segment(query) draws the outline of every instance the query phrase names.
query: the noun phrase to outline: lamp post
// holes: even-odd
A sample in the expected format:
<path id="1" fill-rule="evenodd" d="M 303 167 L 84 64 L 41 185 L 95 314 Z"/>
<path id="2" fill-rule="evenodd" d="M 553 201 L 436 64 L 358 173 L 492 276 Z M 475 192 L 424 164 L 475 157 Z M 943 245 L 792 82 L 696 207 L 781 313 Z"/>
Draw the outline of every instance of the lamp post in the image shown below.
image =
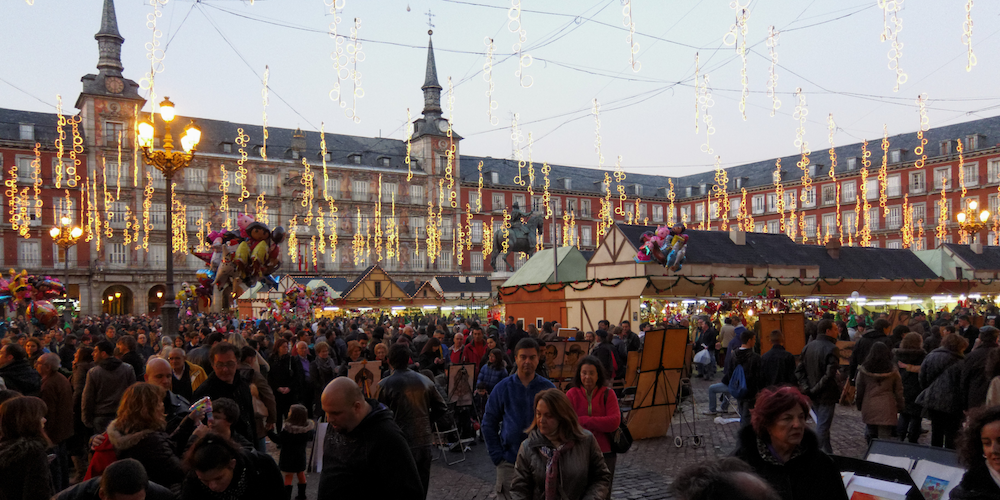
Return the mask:
<path id="1" fill-rule="evenodd" d="M 150 119 L 139 123 L 139 139 L 145 162 L 158 170 L 163 174 L 166 184 L 166 235 L 167 251 L 166 274 L 166 302 L 161 308 L 162 335 L 166 335 L 172 338 L 176 336 L 177 308 L 171 299 L 174 295 L 173 270 L 172 219 L 172 180 L 175 174 L 190 165 L 201 137 L 201 132 L 192 122 L 186 127 L 181 139 L 182 151 L 174 151 L 171 130 L 171 123 L 175 116 L 174 104 L 166 96 L 159 106 L 159 114 L 164 123 L 163 150 L 153 150 L 155 130 L 154 123 L 156 113 L 150 113 Z"/>
<path id="2" fill-rule="evenodd" d="M 76 245 L 84 231 L 79 227 L 70 227 L 72 222 L 70 218 L 65 216 L 60 219 L 60 226 L 52 227 L 49 234 L 57 245 L 63 250 L 64 256 L 64 278 L 63 283 L 65 290 L 63 314 L 64 324 L 70 322 L 72 318 L 69 302 L 69 275 L 68 271 L 69 261 L 69 249 Z"/>
<path id="3" fill-rule="evenodd" d="M 974 200 L 970 200 L 966 207 L 965 211 L 959 212 L 956 216 L 960 231 L 971 236 L 970 243 L 975 244 L 975 236 L 983 230 L 987 226 L 991 213 L 987 210 L 982 210 L 978 215 L 974 212 L 978 209 L 978 203 Z"/>

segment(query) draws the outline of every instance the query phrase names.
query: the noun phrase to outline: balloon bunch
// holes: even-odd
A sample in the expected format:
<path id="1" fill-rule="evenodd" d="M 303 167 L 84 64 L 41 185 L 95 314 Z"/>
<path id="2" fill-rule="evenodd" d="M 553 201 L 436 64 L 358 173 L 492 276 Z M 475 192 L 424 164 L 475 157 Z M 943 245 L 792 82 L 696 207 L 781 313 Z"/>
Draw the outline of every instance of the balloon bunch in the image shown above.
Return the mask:
<path id="1" fill-rule="evenodd" d="M 658 226 L 655 232 L 647 231 L 640 236 L 641 246 L 634 259 L 638 263 L 642 264 L 656 262 L 676 272 L 681 269 L 686 257 L 686 247 L 689 237 L 683 225 L 677 224 L 672 228 L 666 225 Z"/>
<path id="2" fill-rule="evenodd" d="M 49 328 L 54 326 L 58 323 L 59 317 L 56 308 L 49 300 L 65 295 L 67 288 L 59 281 L 47 276 L 28 275 L 24 269 L 19 274 L 10 268 L 8 280 L 0 276 L 0 310 L 6 315 L 8 308 L 23 309 L 34 325 L 43 328 Z"/>
<path id="3" fill-rule="evenodd" d="M 308 314 L 311 309 L 311 305 L 310 298 L 305 286 L 301 285 L 296 285 L 285 290 L 284 298 L 278 300 L 278 305 L 282 307 L 286 312 L 298 314 Z"/>
<path id="4" fill-rule="evenodd" d="M 198 288 L 186 282 L 182 282 L 175 294 L 175 304 L 180 307 L 185 305 L 190 306 L 193 302 L 200 295 Z"/>
<path id="5" fill-rule="evenodd" d="M 237 219 L 238 230 L 213 231 L 207 237 L 206 242 L 210 245 L 212 252 L 193 254 L 207 263 L 209 267 L 199 271 L 199 283 L 209 289 L 212 283 L 220 289 L 226 288 L 234 279 L 239 279 L 249 288 L 264 280 L 276 287 L 277 282 L 271 275 L 281 266 L 281 253 L 279 247 L 285 236 L 284 228 L 279 226 L 272 230 L 248 214 L 241 214 Z"/>
<path id="6" fill-rule="evenodd" d="M 333 304 L 333 299 L 328 288 L 324 285 L 311 287 L 307 285 L 306 291 L 308 297 L 309 295 L 311 303 L 314 308 L 321 307 Z"/>

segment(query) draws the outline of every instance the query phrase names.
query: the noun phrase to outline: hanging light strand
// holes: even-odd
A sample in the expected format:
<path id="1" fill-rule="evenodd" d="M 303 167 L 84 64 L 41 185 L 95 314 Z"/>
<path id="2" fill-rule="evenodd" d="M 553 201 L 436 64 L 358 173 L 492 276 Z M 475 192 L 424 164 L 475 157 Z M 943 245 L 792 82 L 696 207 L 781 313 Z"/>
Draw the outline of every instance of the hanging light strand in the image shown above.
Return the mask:
<path id="1" fill-rule="evenodd" d="M 967 46 L 967 62 L 966 71 L 970 73 L 972 69 L 977 63 L 977 59 L 974 53 L 972 41 L 973 29 L 973 22 L 971 14 L 971 11 L 973 7 L 973 0 L 967 0 L 965 7 L 965 20 L 963 24 L 963 34 L 962 38 L 963 44 Z"/>
<path id="2" fill-rule="evenodd" d="M 623 24 L 629 31 L 626 37 L 626 41 L 629 46 L 630 55 L 629 56 L 629 64 L 633 72 L 639 72 L 641 68 L 641 63 L 635 58 L 640 50 L 640 45 L 635 39 L 635 24 L 632 9 L 631 0 L 622 0 L 623 6 Z"/>
<path id="3" fill-rule="evenodd" d="M 701 151 L 708 154 L 714 154 L 714 150 L 711 145 L 710 138 L 715 132 L 715 128 L 713 125 L 713 119 L 709 111 L 714 105 L 714 100 L 712 97 L 708 73 L 702 76 L 703 83 L 701 87 L 701 93 L 698 101 L 701 107 L 702 115 L 702 119 L 705 125 L 706 134 L 704 144 L 701 145 Z"/>
<path id="4" fill-rule="evenodd" d="M 525 75 L 525 69 L 531 66 L 533 59 L 530 54 L 522 52 L 523 45 L 527 39 L 527 33 L 522 24 L 521 17 L 521 0 L 511 0 L 511 7 L 508 11 L 508 30 L 517 35 L 515 42 L 512 47 L 512 52 L 517 55 L 518 61 L 518 68 L 515 73 L 515 77 L 518 79 L 519 83 L 522 88 L 530 88 L 533 83 L 533 77 Z"/>
<path id="5" fill-rule="evenodd" d="M 746 121 L 746 104 L 749 93 L 747 70 L 747 41 L 749 9 L 748 9 L 750 1 L 732 0 L 729 7 L 736 12 L 736 20 L 727 33 L 723 38 L 724 45 L 734 46 L 741 59 L 741 81 L 742 89 L 739 107 L 743 120 Z"/>
<path id="6" fill-rule="evenodd" d="M 155 75 L 164 71 L 164 66 L 163 62 L 165 55 L 165 50 L 160 48 L 160 38 L 162 38 L 162 33 L 157 26 L 157 21 L 162 15 L 161 8 L 167 4 L 169 0 L 146 0 L 148 4 L 152 7 L 152 12 L 147 15 L 147 21 L 146 26 L 151 32 L 151 40 L 145 44 L 146 52 L 146 58 L 150 63 L 149 70 L 139 82 L 141 88 L 149 91 L 149 95 L 148 102 L 153 103 L 157 102 L 154 83 L 155 79 Z"/>
<path id="7" fill-rule="evenodd" d="M 917 134 L 919 145 L 914 148 L 914 154 L 919 157 L 916 161 L 914 166 L 919 169 L 924 167 L 927 157 L 925 148 L 928 141 L 924 136 L 924 132 L 928 130 L 929 126 L 929 118 L 926 109 L 927 94 L 920 94 L 917 99 L 918 111 L 920 119 L 919 128 Z"/>
<path id="8" fill-rule="evenodd" d="M 829 134 L 828 139 L 830 146 L 829 152 L 830 166 L 829 175 L 835 187 L 836 221 L 836 227 L 838 236 L 842 239 L 843 233 L 841 207 L 841 185 L 836 176 L 837 158 L 834 142 L 834 136 L 836 129 L 836 125 L 831 112 L 828 116 L 828 128 Z"/>
<path id="9" fill-rule="evenodd" d="M 493 97 L 495 87 L 493 79 L 493 75 L 494 53 L 495 47 L 493 38 L 485 37 L 484 42 L 487 47 L 486 58 L 483 68 L 483 78 L 487 83 L 486 95 L 488 104 L 488 120 L 491 125 L 496 126 L 499 122 L 499 118 L 493 114 L 498 108 L 498 103 Z"/>
<path id="10" fill-rule="evenodd" d="M 771 98 L 772 102 L 770 116 L 774 117 L 776 112 L 781 106 L 781 102 L 778 98 L 776 93 L 778 77 L 775 70 L 777 65 L 777 59 L 776 49 L 780 32 L 772 25 L 769 28 L 768 36 L 766 44 L 769 50 L 770 62 L 767 84 L 767 95 Z"/>
<path id="11" fill-rule="evenodd" d="M 898 39 L 899 33 L 903 28 L 902 21 L 899 16 L 899 12 L 902 8 L 903 0 L 878 0 L 878 5 L 883 11 L 884 22 L 881 37 L 882 42 L 890 41 L 890 46 L 888 56 L 889 61 L 888 66 L 895 74 L 895 79 L 894 92 L 898 92 L 900 85 L 906 82 L 908 77 L 901 67 L 900 63 L 903 45 Z"/>
<path id="12" fill-rule="evenodd" d="M 238 128 L 238 133 L 235 141 L 239 148 L 240 157 L 237 161 L 237 169 L 235 173 L 235 181 L 240 190 L 239 202 L 243 202 L 249 195 L 247 184 L 248 171 L 245 165 L 248 158 L 246 147 L 248 144 L 249 136 L 245 134 L 243 128 Z M 262 149 L 262 155 L 264 154 Z"/>
<path id="13" fill-rule="evenodd" d="M 675 218 L 675 204 L 676 194 L 674 188 L 674 184 L 672 178 L 668 178 L 669 189 L 667 193 L 667 198 L 669 202 L 668 208 L 667 221 L 669 226 L 673 226 Z"/>
<path id="14" fill-rule="evenodd" d="M 779 227 L 782 232 L 786 231 L 785 199 L 783 181 L 783 174 L 781 166 L 781 157 L 776 160 L 775 172 L 773 174 L 773 181 L 775 188 L 775 202 L 777 210 L 779 214 Z"/>
<path id="15" fill-rule="evenodd" d="M 411 144 L 414 128 L 409 108 L 407 108 L 406 137 L 406 154 L 404 162 L 407 166 L 407 182 L 410 182 L 413 176 L 412 169 L 412 163 L 411 154 L 412 148 Z"/>
<path id="16" fill-rule="evenodd" d="M 889 143 L 886 125 L 884 123 L 884 133 L 881 145 L 883 153 L 882 162 L 878 173 L 879 191 L 879 202 L 884 216 L 888 216 L 889 212 L 889 209 L 887 205 L 887 171 Z"/>
<path id="17" fill-rule="evenodd" d="M 41 221 L 42 219 L 42 213 L 43 201 L 41 197 L 41 188 L 42 184 L 40 143 L 36 142 L 33 149 L 34 157 L 31 163 L 32 170 L 31 175 L 33 194 L 33 211 L 35 219 Z"/>
<path id="18" fill-rule="evenodd" d="M 54 167 L 54 184 L 57 189 L 62 189 L 62 184 L 65 146 L 64 142 L 66 139 L 66 132 L 65 128 L 67 121 L 62 111 L 62 96 L 57 94 L 57 136 L 55 141 L 55 145 L 57 150 L 57 158 Z"/>
<path id="19" fill-rule="evenodd" d="M 229 200 L 228 193 L 230 185 L 228 173 L 224 164 L 220 164 L 220 170 L 221 178 L 219 188 L 222 194 L 219 210 L 225 215 L 225 223 L 223 227 L 227 229 L 232 228 L 232 222 L 229 207 Z"/>
<path id="20" fill-rule="evenodd" d="M 869 168 L 871 164 L 870 158 L 872 153 L 868 149 L 868 141 L 864 140 L 862 144 L 862 166 L 860 182 L 860 195 L 858 198 L 859 207 L 856 207 L 856 224 L 861 221 L 860 217 L 864 217 L 864 223 L 859 232 L 859 243 L 864 247 L 869 247 L 871 239 L 871 219 L 870 206 L 868 200 L 868 189 L 867 182 L 869 174 Z"/>

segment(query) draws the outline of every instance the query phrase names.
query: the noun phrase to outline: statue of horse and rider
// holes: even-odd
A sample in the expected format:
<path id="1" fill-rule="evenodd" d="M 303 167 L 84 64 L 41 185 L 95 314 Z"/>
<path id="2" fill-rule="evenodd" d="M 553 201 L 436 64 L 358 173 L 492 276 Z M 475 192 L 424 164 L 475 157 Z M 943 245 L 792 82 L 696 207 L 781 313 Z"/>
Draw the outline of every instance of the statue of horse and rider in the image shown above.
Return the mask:
<path id="1" fill-rule="evenodd" d="M 504 238 L 503 230 L 496 231 L 493 237 L 493 251 L 490 262 L 492 268 L 497 271 L 497 259 L 502 255 L 501 260 L 507 263 L 509 269 L 513 269 L 513 265 L 507 260 L 508 254 L 513 253 L 523 252 L 531 256 L 535 251 L 538 233 L 542 231 L 544 219 L 544 214 L 533 215 L 531 211 L 521 212 L 519 205 L 515 203 L 512 208 L 510 226 L 506 240 Z M 503 246 L 506 241 L 507 245 L 507 251 L 505 254 Z"/>

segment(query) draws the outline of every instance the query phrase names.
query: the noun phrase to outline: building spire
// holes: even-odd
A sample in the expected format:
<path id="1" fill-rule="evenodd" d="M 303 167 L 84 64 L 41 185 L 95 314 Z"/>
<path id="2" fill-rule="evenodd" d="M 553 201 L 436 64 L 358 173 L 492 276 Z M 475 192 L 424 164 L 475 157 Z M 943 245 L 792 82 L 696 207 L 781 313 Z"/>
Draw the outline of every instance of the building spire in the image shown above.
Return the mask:
<path id="1" fill-rule="evenodd" d="M 428 30 L 429 39 L 427 61 L 425 76 L 425 80 L 422 88 L 424 95 L 424 108 L 422 112 L 425 118 L 432 117 L 440 117 L 442 112 L 441 103 L 441 94 L 442 88 L 438 81 L 432 38 L 429 36 L 433 34 L 433 30 Z"/>
<path id="2" fill-rule="evenodd" d="M 100 30 L 95 36 L 99 46 L 99 59 L 97 67 L 101 75 L 121 77 L 123 68 L 121 61 L 121 49 L 124 39 L 120 34 L 117 23 L 114 0 L 104 0 Z"/>

